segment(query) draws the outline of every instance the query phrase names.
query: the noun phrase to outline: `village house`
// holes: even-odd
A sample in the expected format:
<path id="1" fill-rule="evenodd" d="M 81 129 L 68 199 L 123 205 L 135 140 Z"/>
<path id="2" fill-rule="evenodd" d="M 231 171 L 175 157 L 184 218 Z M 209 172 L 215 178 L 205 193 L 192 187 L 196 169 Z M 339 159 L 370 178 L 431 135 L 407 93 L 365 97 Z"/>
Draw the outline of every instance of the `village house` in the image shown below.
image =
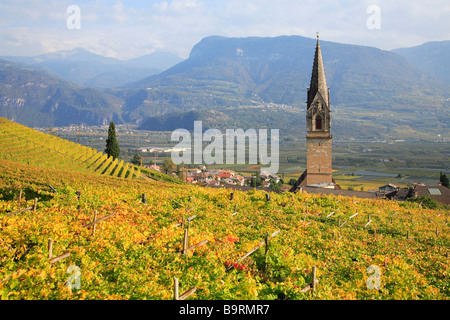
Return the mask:
<path id="1" fill-rule="evenodd" d="M 245 182 L 245 181 L 244 177 L 240 175 L 237 175 L 231 178 L 236 185 L 238 185 L 243 186 Z"/>
<path id="2" fill-rule="evenodd" d="M 381 192 L 389 193 L 391 192 L 398 191 L 399 189 L 398 187 L 392 184 L 387 184 L 382 186 L 377 189 Z"/>
<path id="3" fill-rule="evenodd" d="M 218 176 L 220 174 L 221 170 L 215 169 L 206 169 L 207 172 L 213 175 Z"/>
<path id="4" fill-rule="evenodd" d="M 270 173 L 267 171 L 261 171 L 260 174 L 260 178 L 263 180 L 268 181 L 270 178 Z"/>
<path id="5" fill-rule="evenodd" d="M 426 196 L 428 195 L 435 200 L 445 205 L 450 205 L 450 189 L 444 186 L 440 185 L 432 186 L 427 186 L 422 184 L 418 184 L 414 186 L 413 191 L 413 196 L 415 197 Z"/>
<path id="6" fill-rule="evenodd" d="M 385 185 L 380 187 L 376 192 L 378 199 L 383 197 L 391 200 L 404 201 L 410 198 L 417 197 L 425 196 L 429 196 L 436 201 L 445 205 L 450 205 L 450 189 L 445 187 L 441 185 L 432 186 L 428 186 L 420 183 L 415 183 L 413 187 L 407 188 L 399 188 L 394 185 L 390 184 Z"/>
<path id="7" fill-rule="evenodd" d="M 189 176 L 185 177 L 186 184 L 187 183 L 194 183 L 194 177 L 192 176 Z"/>
<path id="8" fill-rule="evenodd" d="M 230 171 L 224 171 L 220 172 L 218 176 L 219 180 L 230 178 L 234 176 L 234 172 Z"/>
<path id="9" fill-rule="evenodd" d="M 278 176 L 267 171 L 261 171 L 260 175 L 261 179 L 266 181 L 270 182 L 270 180 L 274 180 L 277 184 L 280 180 L 280 178 Z"/>
<path id="10" fill-rule="evenodd" d="M 206 181 L 211 180 L 209 173 L 205 172 L 197 172 L 199 173 L 195 173 L 191 176 L 193 176 L 195 182 L 197 182 L 201 183 L 206 182 Z"/>
<path id="11" fill-rule="evenodd" d="M 244 185 L 246 185 L 250 183 L 252 179 L 252 176 L 244 176 Z"/>
<path id="12" fill-rule="evenodd" d="M 275 181 L 277 184 L 280 180 L 280 178 L 278 176 L 274 175 L 271 174 L 270 177 L 270 179 Z"/>
<path id="13" fill-rule="evenodd" d="M 226 184 L 231 185 L 235 185 L 235 182 L 230 178 L 226 178 L 222 179 L 223 183 Z"/>
<path id="14" fill-rule="evenodd" d="M 220 182 L 214 179 L 211 179 L 207 181 L 203 184 L 203 186 L 208 187 L 218 187 L 220 186 Z"/>

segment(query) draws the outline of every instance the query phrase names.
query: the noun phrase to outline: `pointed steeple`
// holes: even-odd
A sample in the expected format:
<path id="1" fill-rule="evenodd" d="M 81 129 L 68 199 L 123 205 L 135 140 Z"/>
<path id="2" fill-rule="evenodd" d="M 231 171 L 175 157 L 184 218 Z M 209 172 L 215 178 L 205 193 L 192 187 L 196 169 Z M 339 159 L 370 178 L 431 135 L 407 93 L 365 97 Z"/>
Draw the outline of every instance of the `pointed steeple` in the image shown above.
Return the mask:
<path id="1" fill-rule="evenodd" d="M 299 188 L 303 186 L 323 184 L 329 186 L 336 185 L 332 175 L 332 146 L 330 96 L 326 81 L 318 34 L 310 85 L 307 91 L 306 130 L 307 168 L 290 190 L 292 192 L 297 192 Z"/>
<path id="2" fill-rule="evenodd" d="M 308 91 L 308 95 L 307 108 L 310 108 L 311 103 L 317 94 L 319 92 L 323 99 L 327 105 L 329 104 L 328 89 L 326 82 L 325 73 L 319 40 L 319 36 L 317 34 L 317 41 L 315 50 L 315 54 L 312 72 L 310 86 Z"/>

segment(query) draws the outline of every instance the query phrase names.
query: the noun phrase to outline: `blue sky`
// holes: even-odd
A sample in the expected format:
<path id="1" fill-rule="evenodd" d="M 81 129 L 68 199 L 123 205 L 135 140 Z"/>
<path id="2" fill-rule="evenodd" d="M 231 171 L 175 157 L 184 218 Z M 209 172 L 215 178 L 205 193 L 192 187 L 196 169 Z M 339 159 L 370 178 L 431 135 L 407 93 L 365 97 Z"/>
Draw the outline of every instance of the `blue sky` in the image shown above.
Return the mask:
<path id="1" fill-rule="evenodd" d="M 298 35 L 313 38 L 318 31 L 322 40 L 371 46 L 386 50 L 417 45 L 429 41 L 450 40 L 450 2 L 446 0 L 409 1 L 405 0 L 347 0 L 343 1 L 283 0 L 172 0 L 152 1 L 136 0 L 108 1 L 104 0 L 90 1 L 44 1 L 1 0 L 0 5 L 0 55 L 33 55 L 82 47 L 95 53 L 124 60 L 141 56 L 157 50 L 172 52 L 186 59 L 192 47 L 203 38 L 210 35 L 219 35 L 232 37 Z M 80 7 L 80 29 L 68 29 L 66 21 L 71 17 L 66 11 L 71 4 Z M 378 8 L 378 13 L 367 9 Z"/>

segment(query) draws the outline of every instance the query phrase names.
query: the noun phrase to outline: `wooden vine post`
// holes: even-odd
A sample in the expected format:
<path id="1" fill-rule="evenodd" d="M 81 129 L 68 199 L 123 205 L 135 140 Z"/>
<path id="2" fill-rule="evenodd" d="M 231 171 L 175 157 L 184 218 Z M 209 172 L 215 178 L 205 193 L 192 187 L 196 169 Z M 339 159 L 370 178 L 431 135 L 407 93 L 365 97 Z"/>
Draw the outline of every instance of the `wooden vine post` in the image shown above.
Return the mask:
<path id="1" fill-rule="evenodd" d="M 33 212 L 36 213 L 37 203 L 38 199 L 36 198 L 34 199 Z"/>
<path id="2" fill-rule="evenodd" d="M 359 214 L 357 210 L 355 211 L 357 212 L 348 218 L 351 219 Z"/>
<path id="3" fill-rule="evenodd" d="M 93 227 L 92 231 L 92 235 L 95 235 L 96 224 L 97 216 L 97 210 L 95 210 L 94 214 Z"/>
<path id="4" fill-rule="evenodd" d="M 174 300 L 183 300 L 185 299 L 195 292 L 197 288 L 196 287 L 192 287 L 180 295 L 179 294 L 179 282 L 178 278 L 174 277 Z"/>
<path id="5" fill-rule="evenodd" d="M 208 242 L 210 241 L 208 240 L 204 240 L 187 248 L 186 251 L 189 251 L 194 249 L 202 245 L 207 243 Z"/>
<path id="6" fill-rule="evenodd" d="M 12 216 L 12 215 L 20 213 L 25 211 L 32 210 L 33 208 L 33 206 L 32 206 L 22 209 L 16 211 L 8 214 L 7 216 Z"/>
<path id="7" fill-rule="evenodd" d="M 81 208 L 79 203 L 80 201 L 81 191 L 77 190 L 76 192 L 78 204 L 77 207 L 77 208 L 80 212 Z"/>
<path id="8" fill-rule="evenodd" d="M 53 242 L 52 238 L 49 238 L 48 241 L 48 259 L 52 259 L 52 248 Z"/>
<path id="9" fill-rule="evenodd" d="M 268 249 L 268 245 L 269 239 L 275 237 L 280 231 L 281 230 L 277 230 L 269 236 L 267 232 L 265 239 L 265 240 L 261 242 L 256 246 L 254 247 L 248 252 L 236 260 L 235 261 L 234 263 L 237 263 L 244 259 L 252 254 L 261 247 L 261 246 L 266 245 L 266 249 L 265 254 L 267 254 Z M 227 267 L 227 271 L 231 270 L 233 268 L 233 264 Z"/>
<path id="10" fill-rule="evenodd" d="M 265 252 L 264 259 L 265 257 L 264 268 L 264 273 L 266 272 L 267 268 L 267 258 L 268 248 L 269 238 L 269 234 L 270 233 L 266 232 L 265 243 Z"/>
<path id="11" fill-rule="evenodd" d="M 181 253 L 184 255 L 186 255 L 188 251 L 192 250 L 208 242 L 210 240 L 204 240 L 198 243 L 191 246 L 189 246 L 189 222 L 196 217 L 195 215 L 193 216 L 188 218 L 187 221 L 187 228 L 185 229 L 184 230 L 183 247 Z"/>
<path id="12" fill-rule="evenodd" d="M 98 223 L 111 217 L 115 215 L 115 212 L 112 213 L 106 216 L 102 217 L 98 219 L 96 219 L 97 215 L 97 211 L 95 211 L 94 220 L 94 221 L 83 226 L 81 227 L 84 228 L 88 228 L 92 226 L 94 226 Z"/>
<path id="13" fill-rule="evenodd" d="M 313 271 L 313 276 L 312 280 L 311 289 L 313 293 L 315 292 L 316 284 L 316 266 L 313 266 L 312 273 Z"/>
<path id="14" fill-rule="evenodd" d="M 368 221 L 364 227 L 365 228 L 366 227 L 371 223 L 370 214 L 368 214 Z"/>
<path id="15" fill-rule="evenodd" d="M 316 274 L 316 266 L 313 266 L 312 269 L 312 282 L 304 286 L 301 290 L 302 292 L 306 292 L 310 290 L 311 290 L 312 293 L 314 293 L 316 289 L 316 285 L 318 282 Z"/>
<path id="16" fill-rule="evenodd" d="M 66 252 L 63 254 L 56 257 L 53 257 L 52 252 L 53 246 L 53 242 L 52 238 L 49 238 L 48 241 L 48 258 L 50 263 L 52 264 L 56 262 L 66 258 L 70 256 L 70 252 Z"/>
<path id="17" fill-rule="evenodd" d="M 174 277 L 174 300 L 178 300 L 179 298 L 179 285 L 178 278 Z"/>
<path id="18" fill-rule="evenodd" d="M 186 228 L 185 230 L 184 228 L 184 233 L 183 248 L 182 253 L 185 255 L 187 253 L 188 241 L 188 228 Z"/>

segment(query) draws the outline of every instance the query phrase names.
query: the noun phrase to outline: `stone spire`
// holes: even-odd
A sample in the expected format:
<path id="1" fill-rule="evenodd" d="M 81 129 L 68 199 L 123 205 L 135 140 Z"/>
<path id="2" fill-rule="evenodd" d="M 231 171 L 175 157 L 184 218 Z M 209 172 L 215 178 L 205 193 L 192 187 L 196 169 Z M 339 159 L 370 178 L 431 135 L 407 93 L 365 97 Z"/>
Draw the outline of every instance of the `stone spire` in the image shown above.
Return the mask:
<path id="1" fill-rule="evenodd" d="M 316 46 L 310 86 L 307 91 L 306 127 L 307 131 L 306 139 L 307 159 L 306 169 L 289 191 L 296 192 L 303 186 L 315 185 L 316 186 L 333 186 L 339 188 L 335 183 L 332 176 L 332 144 L 330 98 L 329 90 L 326 83 L 325 74 L 320 46 L 318 35 Z"/>
<path id="2" fill-rule="evenodd" d="M 317 42 L 315 50 L 315 54 L 312 72 L 310 86 L 308 91 L 307 104 L 307 108 L 310 108 L 312 102 L 319 92 L 325 102 L 329 107 L 329 97 L 328 88 L 326 82 L 325 73 L 320 46 L 319 40 L 319 36 L 317 34 Z"/>

